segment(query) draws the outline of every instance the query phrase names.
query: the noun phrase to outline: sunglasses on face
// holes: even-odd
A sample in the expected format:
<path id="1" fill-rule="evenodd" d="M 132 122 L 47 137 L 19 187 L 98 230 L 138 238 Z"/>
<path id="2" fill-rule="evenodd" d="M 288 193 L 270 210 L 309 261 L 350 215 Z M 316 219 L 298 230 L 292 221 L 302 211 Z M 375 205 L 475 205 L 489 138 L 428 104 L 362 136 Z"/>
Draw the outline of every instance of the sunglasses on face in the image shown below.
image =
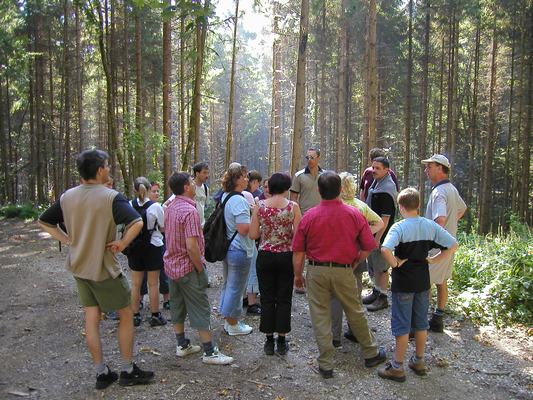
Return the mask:
<path id="1" fill-rule="evenodd" d="M 308 160 L 313 160 L 317 158 L 317 156 L 312 156 L 309 155 L 305 156 L 305 159 Z"/>

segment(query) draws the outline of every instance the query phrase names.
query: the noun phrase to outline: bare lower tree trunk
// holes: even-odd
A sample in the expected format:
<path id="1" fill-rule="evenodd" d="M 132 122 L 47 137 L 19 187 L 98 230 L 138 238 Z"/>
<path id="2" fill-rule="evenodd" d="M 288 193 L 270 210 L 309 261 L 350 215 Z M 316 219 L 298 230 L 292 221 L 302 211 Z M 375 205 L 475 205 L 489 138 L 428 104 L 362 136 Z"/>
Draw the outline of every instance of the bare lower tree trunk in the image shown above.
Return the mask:
<path id="1" fill-rule="evenodd" d="M 165 19 L 163 22 L 163 80 L 162 84 L 163 96 L 163 135 L 165 139 L 163 150 L 163 162 L 164 166 L 163 170 L 164 188 L 164 199 L 168 198 L 170 194 L 167 183 L 171 173 L 171 156 L 170 152 L 171 134 L 170 115 L 171 107 L 170 100 L 171 70 L 171 28 L 169 19 Z M 157 116 L 154 112 L 154 118 Z"/>
<path id="2" fill-rule="evenodd" d="M 347 16 L 348 0 L 342 0 L 341 5 L 340 32 L 339 44 L 338 49 L 339 53 L 338 70 L 338 96 L 337 119 L 336 152 L 336 171 L 342 171 L 346 170 L 345 144 L 345 140 L 347 136 L 347 104 L 348 58 L 347 50 L 348 44 L 348 25 Z"/>
<path id="3" fill-rule="evenodd" d="M 428 119 L 429 99 L 428 92 L 429 70 L 430 33 L 431 27 L 431 4 L 430 0 L 425 0 L 425 7 L 424 40 L 423 42 L 424 46 L 422 72 L 421 95 L 420 103 L 421 109 L 421 124 L 418 144 L 419 156 L 419 160 L 426 158 L 426 148 L 428 125 Z M 425 203 L 425 175 L 423 165 L 418 166 L 418 183 L 421 201 L 420 208 L 422 209 Z"/>
<path id="4" fill-rule="evenodd" d="M 413 51 L 413 34 L 412 30 L 413 8 L 413 0 L 409 0 L 409 6 L 408 4 L 409 12 L 408 35 L 408 57 L 406 91 L 405 123 L 404 128 L 404 149 L 403 182 L 403 186 L 407 187 L 409 182 L 410 162 L 410 155 L 411 125 L 412 92 L 412 87 Z"/>
<path id="5" fill-rule="evenodd" d="M 302 0 L 301 5 L 300 24 L 299 43 L 297 63 L 297 75 L 294 114 L 294 125 L 291 162 L 290 170 L 292 176 L 298 170 L 303 152 L 304 125 L 305 121 L 305 101 L 306 79 L 306 61 L 308 34 L 309 16 L 309 0 Z"/>
<path id="6" fill-rule="evenodd" d="M 377 146 L 377 89 L 378 85 L 377 58 L 377 41 L 376 36 L 377 14 L 376 0 L 369 0 L 369 12 L 368 45 L 368 75 L 367 79 L 368 91 L 368 130 L 367 134 L 368 140 L 368 144 L 366 154 L 363 154 L 363 159 L 367 160 L 368 154 L 368 150 Z"/>
<path id="7" fill-rule="evenodd" d="M 234 106 L 235 80 L 236 47 L 237 33 L 238 20 L 239 4 L 239 0 L 235 0 L 235 5 L 234 28 L 233 32 L 232 55 L 232 59 L 230 77 L 230 91 L 229 95 L 228 116 L 228 122 L 226 138 L 226 146 L 225 169 L 230 165 L 231 159 L 233 134 L 232 129 Z"/>

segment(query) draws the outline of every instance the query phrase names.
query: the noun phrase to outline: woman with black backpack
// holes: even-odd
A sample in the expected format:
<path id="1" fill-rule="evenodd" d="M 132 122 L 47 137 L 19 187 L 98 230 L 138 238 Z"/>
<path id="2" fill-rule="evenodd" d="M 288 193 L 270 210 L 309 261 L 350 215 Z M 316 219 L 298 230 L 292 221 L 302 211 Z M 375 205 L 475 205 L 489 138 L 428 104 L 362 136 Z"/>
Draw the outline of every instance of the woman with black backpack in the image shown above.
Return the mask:
<path id="1" fill-rule="evenodd" d="M 137 177 L 134 182 L 134 192 L 136 197 L 131 201 L 131 205 L 142 217 L 144 225 L 140 234 L 131 243 L 127 249 L 128 264 L 132 272 L 131 304 L 134 314 L 134 326 L 139 326 L 142 321 L 139 311 L 141 287 L 145 271 L 147 272 L 148 290 L 150 301 L 151 317 L 149 321 L 151 327 L 164 325 L 168 322 L 159 311 L 159 275 L 163 265 L 164 241 L 163 243 L 164 219 L 163 208 L 159 203 L 151 201 L 148 197 L 149 193 L 150 183 L 145 177 Z"/>

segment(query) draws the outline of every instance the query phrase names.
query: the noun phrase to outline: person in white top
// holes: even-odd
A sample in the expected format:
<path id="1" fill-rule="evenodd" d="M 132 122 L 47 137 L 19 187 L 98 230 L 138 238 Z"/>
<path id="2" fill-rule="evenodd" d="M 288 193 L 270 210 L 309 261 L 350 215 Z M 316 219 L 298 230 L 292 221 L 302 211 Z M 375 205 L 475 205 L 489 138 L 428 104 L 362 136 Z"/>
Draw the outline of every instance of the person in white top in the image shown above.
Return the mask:
<path id="1" fill-rule="evenodd" d="M 207 202 L 209 198 L 209 191 L 208 187 L 206 183 L 209 177 L 209 169 L 208 164 L 204 162 L 200 162 L 193 166 L 193 175 L 196 186 L 196 192 L 195 197 L 196 207 L 198 211 L 202 228 L 205 223 L 205 209 Z"/>
<path id="2" fill-rule="evenodd" d="M 132 299 L 131 303 L 134 313 L 134 326 L 139 326 L 142 320 L 139 311 L 141 287 L 145 271 L 147 272 L 148 290 L 150 301 L 151 317 L 149 321 L 151 326 L 160 326 L 166 324 L 166 320 L 159 311 L 159 274 L 163 266 L 164 242 L 163 244 L 164 218 L 163 209 L 160 204 L 149 199 L 150 182 L 144 177 L 137 177 L 134 182 L 135 199 L 131 200 L 131 205 L 141 216 L 146 225 L 136 239 L 131 243 L 127 252 L 128 264 L 132 272 L 132 287 L 131 291 Z"/>

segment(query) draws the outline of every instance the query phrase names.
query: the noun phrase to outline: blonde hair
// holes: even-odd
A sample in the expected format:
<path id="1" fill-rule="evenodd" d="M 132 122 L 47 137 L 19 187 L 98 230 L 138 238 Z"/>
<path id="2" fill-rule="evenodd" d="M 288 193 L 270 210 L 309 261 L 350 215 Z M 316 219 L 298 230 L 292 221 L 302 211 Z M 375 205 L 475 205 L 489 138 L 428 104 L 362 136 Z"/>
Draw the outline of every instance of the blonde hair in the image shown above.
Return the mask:
<path id="1" fill-rule="evenodd" d="M 149 180 L 147 178 L 140 176 L 142 177 L 137 177 L 134 181 L 134 189 L 136 196 L 140 202 L 144 201 L 148 196 L 148 189 L 149 191 L 151 185 L 150 184 Z"/>
<path id="2" fill-rule="evenodd" d="M 420 195 L 417 189 L 411 187 L 407 187 L 409 188 L 404 189 L 398 194 L 397 199 L 398 204 L 404 207 L 405 210 L 409 211 L 418 210 L 420 203 Z"/>
<path id="3" fill-rule="evenodd" d="M 348 172 L 343 172 L 339 174 L 341 181 L 341 199 L 347 201 L 352 201 L 356 197 L 357 191 L 357 184 L 356 180 L 354 176 Z"/>

